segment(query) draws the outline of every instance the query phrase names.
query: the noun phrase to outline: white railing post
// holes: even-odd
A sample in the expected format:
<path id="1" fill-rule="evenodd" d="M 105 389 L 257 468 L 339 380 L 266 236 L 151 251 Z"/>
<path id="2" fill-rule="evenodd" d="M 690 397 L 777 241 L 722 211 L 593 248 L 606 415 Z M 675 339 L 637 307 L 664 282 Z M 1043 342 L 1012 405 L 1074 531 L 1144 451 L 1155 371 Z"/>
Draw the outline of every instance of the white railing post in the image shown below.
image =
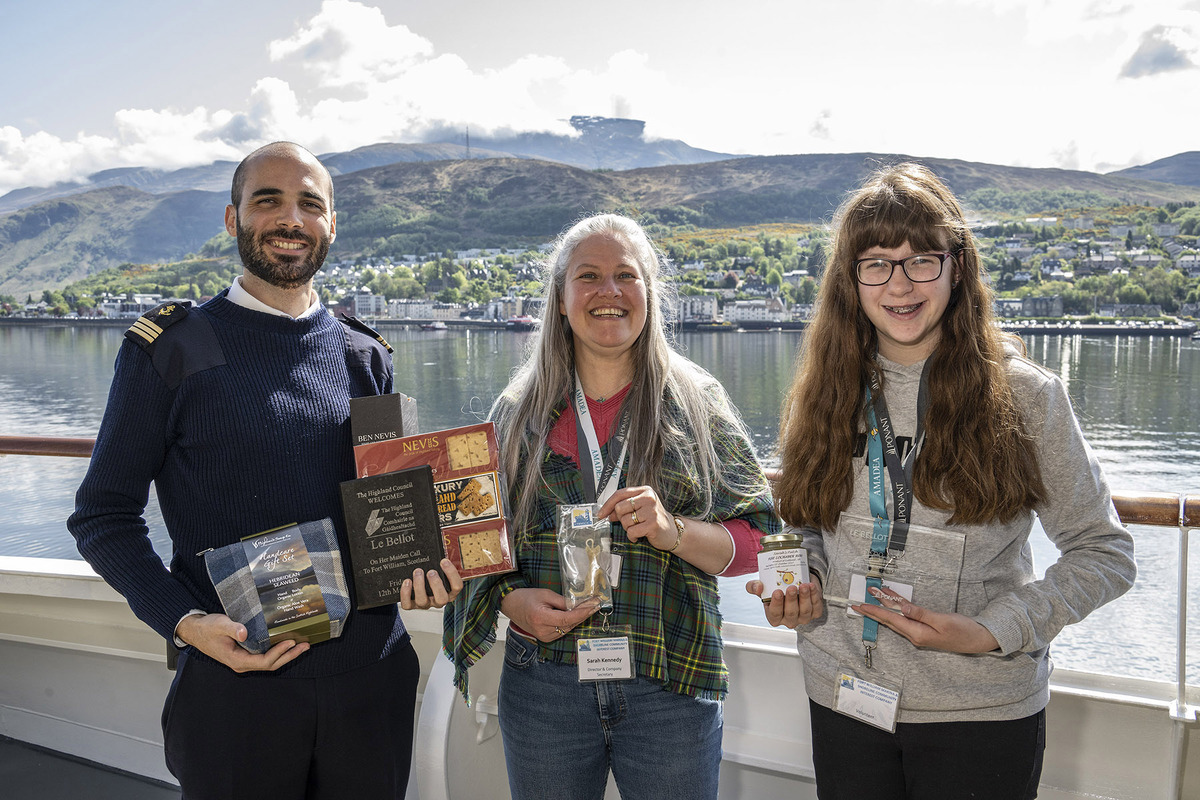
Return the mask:
<path id="1" fill-rule="evenodd" d="M 1187 630 L 1188 608 L 1189 544 L 1191 530 L 1186 525 L 1186 495 L 1179 495 L 1179 542 L 1178 551 L 1176 699 L 1171 703 L 1169 713 L 1174 723 L 1172 739 L 1172 761 L 1170 771 L 1168 797 L 1174 800 L 1181 800 L 1183 788 L 1183 770 L 1187 739 L 1187 725 L 1197 722 L 1197 709 L 1187 704 Z"/>

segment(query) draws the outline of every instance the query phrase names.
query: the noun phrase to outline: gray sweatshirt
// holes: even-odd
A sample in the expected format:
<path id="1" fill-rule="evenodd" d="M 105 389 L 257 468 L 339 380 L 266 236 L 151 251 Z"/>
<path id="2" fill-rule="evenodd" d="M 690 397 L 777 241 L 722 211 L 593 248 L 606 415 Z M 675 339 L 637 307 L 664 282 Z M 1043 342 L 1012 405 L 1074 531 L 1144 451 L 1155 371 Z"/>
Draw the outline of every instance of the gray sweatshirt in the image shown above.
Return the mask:
<path id="1" fill-rule="evenodd" d="M 1060 630 L 1129 590 L 1136 574 L 1132 538 L 1119 520 L 1104 476 L 1078 425 L 1064 384 L 1058 377 L 1012 352 L 1005 363 L 1029 432 L 1037 441 L 1037 451 L 1048 499 L 1035 510 L 1061 557 L 1036 581 L 1028 539 L 1035 515 L 1023 512 L 1006 524 L 995 521 L 981 525 L 946 525 L 949 513 L 926 507 L 914 498 L 909 538 L 894 579 L 914 585 L 912 602 L 933 610 L 966 614 L 987 628 L 1000 645 L 993 653 L 968 655 L 919 648 L 881 624 L 871 670 L 864 670 L 863 618 L 827 604 L 825 616 L 798 630 L 808 696 L 823 706 L 833 708 L 835 679 L 843 666 L 854 667 L 863 679 L 901 686 L 899 723 L 1019 719 L 1040 711 L 1049 702 L 1050 643 Z M 821 577 L 826 595 L 847 596 L 851 574 L 864 572 L 871 534 L 866 456 L 857 457 L 854 497 L 834 532 L 802 531 L 812 570 Z M 905 367 L 880 357 L 889 412 L 898 437 L 914 437 L 918 386 L 924 362 Z M 890 480 L 884 491 L 890 517 L 893 512 Z"/>

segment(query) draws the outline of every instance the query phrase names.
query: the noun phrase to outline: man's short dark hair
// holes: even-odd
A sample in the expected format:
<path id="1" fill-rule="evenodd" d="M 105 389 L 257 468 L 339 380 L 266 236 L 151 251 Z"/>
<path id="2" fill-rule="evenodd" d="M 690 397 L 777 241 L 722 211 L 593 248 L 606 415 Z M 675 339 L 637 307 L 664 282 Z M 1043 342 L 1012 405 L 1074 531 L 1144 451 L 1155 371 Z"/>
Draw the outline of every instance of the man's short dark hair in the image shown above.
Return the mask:
<path id="1" fill-rule="evenodd" d="M 291 150 L 298 150 L 307 154 L 320 164 L 319 159 L 305 148 L 295 143 L 284 141 L 278 141 L 260 147 L 248 155 L 238 164 L 233 176 L 231 188 L 231 203 L 235 209 L 239 208 L 244 188 L 246 177 L 246 168 L 250 162 L 261 156 L 281 154 Z M 332 177 L 326 168 L 326 174 L 329 179 L 329 211 L 332 212 L 334 208 L 333 204 L 334 196 Z"/>

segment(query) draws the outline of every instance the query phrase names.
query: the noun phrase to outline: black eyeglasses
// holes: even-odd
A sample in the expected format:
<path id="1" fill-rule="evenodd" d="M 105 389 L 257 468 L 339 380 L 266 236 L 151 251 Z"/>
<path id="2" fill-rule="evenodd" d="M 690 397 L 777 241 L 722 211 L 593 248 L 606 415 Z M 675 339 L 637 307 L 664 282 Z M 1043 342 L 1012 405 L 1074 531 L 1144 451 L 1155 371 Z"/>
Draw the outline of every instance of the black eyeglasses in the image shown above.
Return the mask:
<path id="1" fill-rule="evenodd" d="M 858 282 L 864 285 L 874 286 L 886 284 L 891 278 L 896 266 L 900 266 L 907 278 L 914 283 L 931 282 L 939 278 L 948 259 L 952 258 L 954 254 L 950 252 L 931 252 L 913 255 L 901 260 L 894 260 L 878 257 L 858 259 L 853 262 Z"/>

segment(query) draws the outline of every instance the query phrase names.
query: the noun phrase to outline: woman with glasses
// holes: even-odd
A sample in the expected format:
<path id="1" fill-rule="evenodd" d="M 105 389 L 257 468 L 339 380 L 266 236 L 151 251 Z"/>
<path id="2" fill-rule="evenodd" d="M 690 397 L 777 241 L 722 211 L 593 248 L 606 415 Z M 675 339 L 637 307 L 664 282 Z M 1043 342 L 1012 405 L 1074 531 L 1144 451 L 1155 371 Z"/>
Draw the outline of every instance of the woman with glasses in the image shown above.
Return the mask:
<path id="1" fill-rule="evenodd" d="M 820 288 L 816 318 L 806 332 L 798 369 L 781 414 L 781 476 L 775 488 L 782 519 L 803 533 L 813 582 L 774 593 L 764 607 L 769 623 L 798 629 L 811 722 L 819 798 L 1035 798 L 1044 748 L 1051 641 L 1060 630 L 1128 590 L 1135 576 L 1132 539 L 1116 515 L 1104 475 L 1082 435 L 1062 380 L 1024 358 L 1022 348 L 993 325 L 992 293 L 983 281 L 978 249 L 957 201 L 936 175 L 914 163 L 881 170 L 843 204 L 835 220 L 831 257 Z M 1035 513 L 1061 554 L 1037 580 L 1028 541 Z M 746 590 L 761 595 L 763 584 L 751 580 Z"/>

